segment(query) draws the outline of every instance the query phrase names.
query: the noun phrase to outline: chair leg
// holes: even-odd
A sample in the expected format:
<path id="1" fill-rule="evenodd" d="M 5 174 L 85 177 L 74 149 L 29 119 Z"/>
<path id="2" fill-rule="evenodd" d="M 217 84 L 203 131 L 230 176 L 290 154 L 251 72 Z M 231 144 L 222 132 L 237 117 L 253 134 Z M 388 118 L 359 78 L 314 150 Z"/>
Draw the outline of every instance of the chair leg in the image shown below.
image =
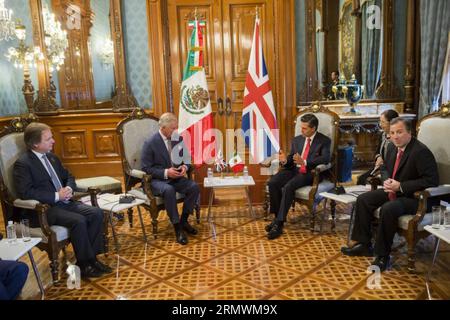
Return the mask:
<path id="1" fill-rule="evenodd" d="M 195 206 L 196 221 L 198 225 L 199 223 L 200 225 L 200 206 L 198 202 Z"/>
<path id="2" fill-rule="evenodd" d="M 416 257 L 415 248 L 415 242 L 414 240 L 410 241 L 410 239 L 406 239 L 408 240 L 408 253 L 407 251 L 408 257 L 408 272 L 413 273 L 417 272 L 416 271 L 415 264 Z"/>
<path id="3" fill-rule="evenodd" d="M 315 223 L 316 215 L 314 203 L 312 206 L 308 205 L 309 212 L 311 213 L 310 231 L 313 232 L 314 232 L 315 228 Z"/>
<path id="4" fill-rule="evenodd" d="M 150 210 L 152 209 L 148 210 L 152 219 L 152 232 L 155 240 L 157 238 L 158 224 L 158 220 L 157 220 L 159 211 L 155 210 Z"/>
<path id="5" fill-rule="evenodd" d="M 265 191 L 264 198 L 263 208 L 265 216 L 264 215 L 264 220 L 268 221 L 267 220 L 269 219 L 270 211 L 269 213 L 270 203 L 270 195 L 268 191 Z"/>
<path id="6" fill-rule="evenodd" d="M 134 227 L 133 226 L 133 212 L 132 208 L 130 208 L 127 210 L 129 223 L 130 228 Z"/>
<path id="7" fill-rule="evenodd" d="M 59 266 L 58 257 L 56 254 L 56 257 L 50 257 L 50 265 L 52 277 L 53 283 L 55 284 L 59 282 L 59 276 L 58 278 L 59 272 Z"/>

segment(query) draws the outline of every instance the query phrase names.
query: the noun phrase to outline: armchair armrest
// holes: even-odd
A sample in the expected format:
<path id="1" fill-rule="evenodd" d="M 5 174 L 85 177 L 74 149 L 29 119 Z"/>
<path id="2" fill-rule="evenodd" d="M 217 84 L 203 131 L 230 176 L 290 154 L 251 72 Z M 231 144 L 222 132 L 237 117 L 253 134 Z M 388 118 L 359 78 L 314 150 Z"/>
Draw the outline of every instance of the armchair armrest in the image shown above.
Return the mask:
<path id="1" fill-rule="evenodd" d="M 37 206 L 38 204 L 39 206 L 40 202 L 36 200 L 29 200 L 15 199 L 13 203 L 14 206 L 19 208 L 26 209 L 35 210 Z"/>
<path id="2" fill-rule="evenodd" d="M 332 163 L 327 163 L 329 164 L 322 164 L 317 166 L 314 170 L 314 171 L 319 172 L 317 173 L 323 172 L 332 168 Z"/>
<path id="3" fill-rule="evenodd" d="M 130 176 L 137 178 L 142 179 L 146 173 L 143 171 L 137 169 L 133 169 L 129 172 Z"/>
<path id="4" fill-rule="evenodd" d="M 425 189 L 426 190 L 416 192 L 415 195 L 416 198 L 421 199 L 421 197 L 433 197 L 450 194 L 450 185 L 441 185 L 437 187 L 432 187 Z"/>
<path id="5" fill-rule="evenodd" d="M 54 232 L 54 231 L 51 230 L 47 220 L 47 211 L 50 207 L 46 204 L 41 204 L 39 201 L 35 200 L 31 200 L 15 199 L 13 203 L 14 206 L 20 208 L 25 209 L 34 210 L 37 212 L 39 219 L 40 226 L 45 236 L 49 237 L 56 236 Z"/>

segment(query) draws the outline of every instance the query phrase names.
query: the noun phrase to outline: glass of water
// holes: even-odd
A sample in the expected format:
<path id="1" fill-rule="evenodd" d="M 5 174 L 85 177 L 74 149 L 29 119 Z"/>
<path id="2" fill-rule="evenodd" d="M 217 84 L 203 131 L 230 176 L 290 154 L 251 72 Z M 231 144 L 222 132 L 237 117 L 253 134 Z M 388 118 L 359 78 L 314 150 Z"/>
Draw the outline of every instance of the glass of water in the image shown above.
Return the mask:
<path id="1" fill-rule="evenodd" d="M 442 210 L 442 213 L 444 217 L 443 221 L 443 225 L 445 229 L 450 229 L 450 207 L 447 207 L 446 210 Z"/>
<path id="2" fill-rule="evenodd" d="M 30 233 L 30 228 L 29 219 L 22 219 L 21 222 L 21 226 L 22 240 L 25 242 L 27 242 L 31 240 Z"/>
<path id="3" fill-rule="evenodd" d="M 432 209 L 432 228 L 438 229 L 440 228 L 441 220 L 441 206 L 433 206 Z"/>

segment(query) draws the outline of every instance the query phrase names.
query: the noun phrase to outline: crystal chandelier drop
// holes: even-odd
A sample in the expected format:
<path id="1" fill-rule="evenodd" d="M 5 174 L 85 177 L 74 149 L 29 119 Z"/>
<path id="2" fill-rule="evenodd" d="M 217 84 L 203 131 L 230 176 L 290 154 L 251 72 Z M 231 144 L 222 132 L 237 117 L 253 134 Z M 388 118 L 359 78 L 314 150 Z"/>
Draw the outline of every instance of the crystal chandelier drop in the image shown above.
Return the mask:
<path id="1" fill-rule="evenodd" d="M 13 11 L 10 9 L 5 8 L 4 0 L 0 0 L 0 41 L 5 40 L 7 41 L 13 39 L 15 34 L 15 24 L 12 20 L 12 17 Z"/>
<path id="2" fill-rule="evenodd" d="M 53 72 L 55 69 L 59 71 L 60 70 L 60 66 L 64 64 L 65 56 L 65 52 L 68 46 L 67 32 L 61 28 L 61 23 L 57 21 L 54 14 L 49 12 L 49 10 L 44 6 L 43 11 L 44 27 L 46 52 L 49 65 L 49 71 Z"/>
<path id="3" fill-rule="evenodd" d="M 26 31 L 25 27 L 19 21 L 15 26 L 15 34 L 19 42 L 18 47 L 12 47 L 8 48 L 8 53 L 4 56 L 13 64 L 15 68 L 23 69 L 37 66 L 37 61 L 43 60 L 44 57 L 39 47 L 32 47 L 25 44 Z"/>

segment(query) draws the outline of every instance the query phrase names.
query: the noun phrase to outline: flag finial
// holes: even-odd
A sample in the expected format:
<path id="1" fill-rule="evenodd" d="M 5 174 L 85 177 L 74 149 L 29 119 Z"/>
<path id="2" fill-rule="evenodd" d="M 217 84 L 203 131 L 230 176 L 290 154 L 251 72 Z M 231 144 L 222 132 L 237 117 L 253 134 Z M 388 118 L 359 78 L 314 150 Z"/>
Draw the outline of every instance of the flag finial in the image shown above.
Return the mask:
<path id="1" fill-rule="evenodd" d="M 195 21 L 196 20 L 198 20 L 198 14 L 197 7 L 195 7 L 194 14 Z"/>
<path id="2" fill-rule="evenodd" d="M 256 19 L 259 19 L 259 7 L 257 6 L 255 7 L 256 13 Z"/>

